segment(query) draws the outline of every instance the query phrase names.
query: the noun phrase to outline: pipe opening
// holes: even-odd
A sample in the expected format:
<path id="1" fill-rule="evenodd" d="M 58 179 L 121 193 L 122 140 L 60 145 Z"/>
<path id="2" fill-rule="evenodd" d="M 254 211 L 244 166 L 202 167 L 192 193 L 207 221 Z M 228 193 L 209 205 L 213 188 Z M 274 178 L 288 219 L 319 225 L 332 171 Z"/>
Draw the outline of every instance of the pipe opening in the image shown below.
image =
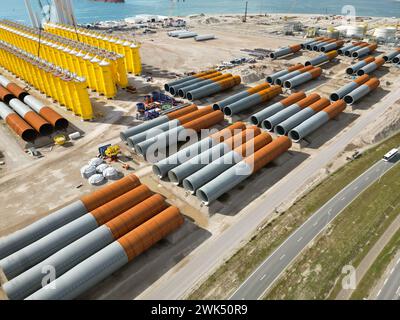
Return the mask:
<path id="1" fill-rule="evenodd" d="M 290 89 L 292 87 L 292 83 L 289 81 L 285 81 L 284 86 L 286 88 Z"/>
<path id="2" fill-rule="evenodd" d="M 270 57 L 271 59 L 275 59 L 275 54 L 274 53 L 270 53 Z"/>
<path id="3" fill-rule="evenodd" d="M 54 125 L 55 125 L 55 129 L 58 130 L 64 130 L 64 129 L 68 128 L 69 124 L 68 120 L 67 120 L 64 118 L 59 118 L 61 119 L 57 119 Z"/>
<path id="4" fill-rule="evenodd" d="M 21 136 L 24 141 L 29 141 L 27 142 L 33 141 L 37 138 L 37 134 L 35 130 L 31 129 L 26 129 L 28 130 L 23 131 L 21 135 Z"/>
<path id="5" fill-rule="evenodd" d="M 178 177 L 173 171 L 169 171 L 168 173 L 168 177 L 170 181 L 171 182 L 177 185 L 179 185 L 179 181 Z"/>
<path id="6" fill-rule="evenodd" d="M 186 97 L 185 96 L 185 94 L 183 90 L 181 89 L 178 90 L 178 95 L 182 98 Z"/>
<path id="7" fill-rule="evenodd" d="M 321 53 L 322 52 L 325 52 L 327 50 L 325 49 L 327 48 L 324 47 L 320 48 Z"/>
<path id="8" fill-rule="evenodd" d="M 189 91 L 186 95 L 186 98 L 189 100 L 193 100 L 193 97 L 191 93 Z"/>
<path id="9" fill-rule="evenodd" d="M 184 188 L 192 193 L 196 192 L 195 191 L 195 190 L 192 183 L 188 180 L 187 179 L 183 180 L 183 186 Z"/>
<path id="10" fill-rule="evenodd" d="M 153 173 L 159 177 L 160 178 L 162 178 L 162 174 L 160 169 L 157 165 L 153 165 L 152 168 Z"/>
<path id="11" fill-rule="evenodd" d="M 308 50 L 312 50 L 312 46 L 311 45 L 307 45 L 306 48 Z"/>
<path id="12" fill-rule="evenodd" d="M 346 69 L 346 73 L 350 75 L 354 74 L 354 70 L 350 67 Z"/>
<path id="13" fill-rule="evenodd" d="M 218 104 L 216 103 L 217 104 L 213 104 L 213 110 L 218 111 L 216 110 L 220 110 L 220 108 Z"/>
<path id="14" fill-rule="evenodd" d="M 275 84 L 278 85 L 282 86 L 282 80 L 279 78 L 275 80 Z"/>
<path id="15" fill-rule="evenodd" d="M 314 46 L 312 50 L 314 51 L 318 51 L 318 47 L 316 46 Z"/>
<path id="16" fill-rule="evenodd" d="M 170 87 L 170 91 L 169 89 L 170 94 L 175 96 L 176 95 L 176 91 L 175 90 L 173 87 Z"/>
<path id="17" fill-rule="evenodd" d="M 264 120 L 262 123 L 262 127 L 267 130 L 270 131 L 273 129 L 273 126 L 269 120 Z"/>
<path id="18" fill-rule="evenodd" d="M 168 84 L 164 84 L 164 87 L 165 91 L 169 92 L 169 90 L 170 88 Z"/>
<path id="19" fill-rule="evenodd" d="M 229 106 L 226 106 L 223 111 L 225 115 L 230 116 L 232 115 L 232 111 Z"/>
<path id="20" fill-rule="evenodd" d="M 280 125 L 278 125 L 274 128 L 276 129 L 274 130 L 276 134 L 281 135 L 285 135 L 286 133 L 285 129 Z"/>
<path id="21" fill-rule="evenodd" d="M 336 93 L 332 93 L 330 96 L 330 100 L 332 101 L 336 101 L 340 99 L 338 94 Z"/>
<path id="22" fill-rule="evenodd" d="M 258 121 L 257 117 L 253 116 L 251 116 L 250 120 L 253 125 L 259 125 L 259 121 Z"/>
<path id="23" fill-rule="evenodd" d="M 306 61 L 305 64 L 305 66 L 309 66 L 313 64 L 310 62 L 310 61 Z"/>
<path id="24" fill-rule="evenodd" d="M 345 56 L 350 56 L 351 55 L 350 51 L 345 51 Z"/>
<path id="25" fill-rule="evenodd" d="M 143 150 L 137 143 L 134 147 L 135 151 L 139 154 L 143 156 L 144 156 L 143 151 Z"/>
<path id="26" fill-rule="evenodd" d="M 203 191 L 199 189 L 200 190 L 197 190 L 196 194 L 206 205 L 210 202 L 209 201 L 207 194 Z"/>
<path id="27" fill-rule="evenodd" d="M 353 53 L 352 54 L 353 59 L 354 58 L 358 58 L 358 54 L 359 53 L 355 52 Z"/>
<path id="28" fill-rule="evenodd" d="M 296 142 L 300 141 L 300 137 L 299 133 L 295 130 L 291 130 L 289 133 L 290 138 L 294 141 Z"/>
<path id="29" fill-rule="evenodd" d="M 352 97 L 349 95 L 348 95 L 344 97 L 344 101 L 348 104 L 352 104 L 354 101 L 353 97 Z"/>
<path id="30" fill-rule="evenodd" d="M 47 123 L 42 125 L 41 125 L 39 129 L 40 134 L 44 136 L 49 135 L 53 132 L 53 126 L 51 124 Z"/>
<path id="31" fill-rule="evenodd" d="M 357 71 L 357 75 L 360 76 L 361 76 L 365 74 L 365 71 L 361 69 Z"/>
<path id="32" fill-rule="evenodd" d="M 392 58 L 392 62 L 396 64 L 398 64 L 400 62 L 400 58 L 396 57 L 393 59 Z"/>
<path id="33" fill-rule="evenodd" d="M 271 76 L 268 76 L 266 79 L 267 82 L 271 84 L 273 83 L 273 80 Z"/>

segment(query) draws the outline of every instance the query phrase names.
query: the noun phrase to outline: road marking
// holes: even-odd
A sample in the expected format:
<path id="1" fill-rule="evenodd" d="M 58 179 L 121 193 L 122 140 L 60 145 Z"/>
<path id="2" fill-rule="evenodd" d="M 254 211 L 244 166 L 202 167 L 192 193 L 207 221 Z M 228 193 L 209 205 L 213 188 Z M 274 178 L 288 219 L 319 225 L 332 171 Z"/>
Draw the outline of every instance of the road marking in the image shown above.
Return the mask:
<path id="1" fill-rule="evenodd" d="M 382 290 L 381 288 L 378 292 L 377 297 L 379 296 Z"/>
<path id="2" fill-rule="evenodd" d="M 356 186 L 352 189 L 355 190 L 359 189 L 358 188 L 358 186 Z"/>
<path id="3" fill-rule="evenodd" d="M 261 282 L 266 276 L 265 273 L 260 279 Z"/>
<path id="4" fill-rule="evenodd" d="M 397 264 L 399 264 L 400 262 L 400 258 L 399 258 L 396 263 Z"/>
<path id="5" fill-rule="evenodd" d="M 386 278 L 384 282 L 384 286 L 385 286 L 388 280 L 388 278 Z"/>
<path id="6" fill-rule="evenodd" d="M 319 221 L 316 221 L 313 225 L 314 227 L 317 226 L 317 225 Z"/>
<path id="7" fill-rule="evenodd" d="M 296 241 L 299 242 L 303 239 L 303 236 L 302 236 Z"/>
<path id="8" fill-rule="evenodd" d="M 285 256 L 285 254 L 283 254 L 280 258 L 279 260 L 282 260 Z"/>
<path id="9" fill-rule="evenodd" d="M 346 199 L 346 197 L 342 197 L 341 199 L 342 201 Z"/>
<path id="10" fill-rule="evenodd" d="M 393 267 L 390 272 L 390 274 L 392 274 L 395 268 L 396 267 Z"/>

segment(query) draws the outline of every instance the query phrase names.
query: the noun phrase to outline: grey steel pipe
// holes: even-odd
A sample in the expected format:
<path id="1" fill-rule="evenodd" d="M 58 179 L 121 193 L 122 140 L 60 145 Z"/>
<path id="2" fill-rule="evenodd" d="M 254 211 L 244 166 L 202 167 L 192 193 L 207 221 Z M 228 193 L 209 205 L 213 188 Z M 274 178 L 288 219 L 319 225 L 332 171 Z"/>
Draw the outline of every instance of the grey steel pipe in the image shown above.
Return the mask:
<path id="1" fill-rule="evenodd" d="M 291 89 L 305 83 L 318 77 L 322 74 L 322 69 L 318 67 L 311 70 L 295 77 L 286 81 L 285 80 L 284 87 L 290 89 Z"/>
<path id="2" fill-rule="evenodd" d="M 375 61 L 368 64 L 357 71 L 357 75 L 360 76 L 371 73 L 379 68 L 383 65 L 384 65 L 385 61 L 383 58 L 376 58 Z"/>
<path id="3" fill-rule="evenodd" d="M 317 45 L 318 45 L 325 42 L 325 38 L 324 40 L 315 41 L 314 43 L 309 43 L 311 44 L 306 45 L 306 49 L 310 51 L 313 51 L 314 46 Z"/>
<path id="4" fill-rule="evenodd" d="M 240 76 L 233 76 L 235 77 L 225 79 L 205 86 L 194 90 L 188 91 L 186 95 L 187 99 L 191 101 L 203 98 L 208 96 L 225 90 L 233 87 L 240 84 L 241 80 Z"/>
<path id="5" fill-rule="evenodd" d="M 354 52 L 363 48 L 367 46 L 369 44 L 365 43 L 362 43 L 362 44 L 355 46 L 349 49 L 344 52 L 345 56 L 351 57 L 353 53 Z"/>
<path id="6" fill-rule="evenodd" d="M 219 110 L 223 111 L 224 107 L 240 100 L 260 91 L 261 91 L 270 87 L 269 83 L 266 82 L 256 86 L 240 92 L 225 99 L 219 102 L 213 104 L 213 109 L 215 110 Z"/>
<path id="7" fill-rule="evenodd" d="M 304 49 L 306 49 L 307 45 L 312 45 L 317 42 L 322 40 L 326 38 L 323 37 L 318 37 L 301 44 L 301 48 Z"/>
<path id="8" fill-rule="evenodd" d="M 85 196 L 80 199 L 38 220 L 26 227 L 0 239 L 0 260 L 14 253 L 61 227 L 80 217 L 102 205 L 110 201 L 136 187 L 140 184 L 139 179 L 133 174 L 131 174 L 116 182 L 101 188 L 95 192 Z"/>
<path id="9" fill-rule="evenodd" d="M 351 75 L 355 73 L 363 67 L 372 62 L 375 61 L 375 58 L 371 56 L 370 56 L 347 68 L 346 71 L 347 74 Z"/>
<path id="10" fill-rule="evenodd" d="M 348 104 L 352 104 L 356 102 L 374 90 L 379 86 L 380 82 L 377 78 L 372 78 L 366 82 L 362 85 L 348 94 L 344 97 L 344 101 Z"/>
<path id="11" fill-rule="evenodd" d="M 400 48 L 396 49 L 396 50 L 384 55 L 383 58 L 386 62 L 388 62 L 392 61 L 392 59 L 398 56 L 400 57 Z"/>
<path id="12" fill-rule="evenodd" d="M 322 98 L 317 101 L 309 106 L 303 109 L 290 117 L 284 121 L 275 126 L 274 131 L 277 135 L 286 135 L 289 131 L 309 118 L 326 107 L 330 104 L 330 100 L 326 98 Z"/>
<path id="13" fill-rule="evenodd" d="M 183 87 L 178 90 L 177 93 L 180 97 L 185 98 L 188 91 L 194 90 L 200 88 L 209 84 L 212 84 L 216 82 L 224 79 L 231 78 L 233 75 L 229 73 L 221 75 L 208 79 L 198 82 L 194 83 L 194 84 Z"/>
<path id="14" fill-rule="evenodd" d="M 172 112 L 166 114 L 159 117 L 143 123 L 137 126 L 135 126 L 121 132 L 120 135 L 121 140 L 126 141 L 130 137 L 160 125 L 176 118 L 192 112 L 198 110 L 197 105 L 192 105 L 185 107 Z"/>
<path id="15" fill-rule="evenodd" d="M 377 46 L 376 44 L 372 44 L 372 45 L 367 46 L 353 52 L 352 55 L 353 58 L 359 58 L 369 54 L 376 50 Z"/>
<path id="16" fill-rule="evenodd" d="M 210 74 L 199 77 L 179 84 L 170 86 L 169 90 L 170 94 L 174 95 L 175 96 L 179 95 L 179 90 L 183 88 L 192 86 L 197 85 L 206 81 L 206 85 L 208 83 L 213 83 L 211 82 L 213 81 L 209 82 L 212 78 L 214 78 L 222 76 L 222 72 L 216 72 L 211 74 Z M 227 77 L 225 74 L 222 79 Z M 232 76 L 230 73 L 228 77 Z"/>
<path id="17" fill-rule="evenodd" d="M 396 55 L 392 60 L 392 61 L 394 64 L 398 64 L 400 61 L 400 54 Z"/>
<path id="18" fill-rule="evenodd" d="M 216 39 L 215 35 L 211 34 L 207 34 L 209 35 L 201 35 L 197 36 L 194 38 L 196 42 L 197 41 L 203 41 Z"/>
<path id="19" fill-rule="evenodd" d="M 180 39 L 188 38 L 192 38 L 197 36 L 199 35 L 195 32 L 184 32 L 177 35 L 179 36 L 176 36 Z"/>
<path id="20" fill-rule="evenodd" d="M 313 45 L 312 50 L 313 51 L 319 52 L 323 46 L 325 46 L 331 43 L 328 41 L 323 41 L 323 42 L 316 44 Z"/>
<path id="21" fill-rule="evenodd" d="M 299 44 L 297 45 L 293 45 L 285 48 L 281 48 L 273 52 L 269 55 L 271 59 L 275 59 L 286 55 L 298 52 L 301 48 L 301 45 Z"/>
<path id="22" fill-rule="evenodd" d="M 183 187 L 193 194 L 201 187 L 244 159 L 245 157 L 250 155 L 271 142 L 272 138 L 269 134 L 264 132 L 240 146 L 220 157 L 183 180 Z"/>
<path id="23" fill-rule="evenodd" d="M 313 66 L 309 66 L 296 70 L 285 75 L 276 79 L 274 82 L 274 84 L 282 86 L 285 81 L 295 77 L 296 76 L 313 69 Z"/>
<path id="24" fill-rule="evenodd" d="M 282 122 L 298 112 L 308 106 L 318 101 L 321 97 L 315 93 L 310 94 L 310 95 L 294 104 L 287 107 L 277 113 L 262 121 L 262 128 L 263 128 L 269 131 L 272 131 L 276 125 Z"/>
<path id="25" fill-rule="evenodd" d="M 297 64 L 288 68 L 277 72 L 269 76 L 267 76 L 266 81 L 271 84 L 273 84 L 277 78 L 278 78 L 296 70 L 300 69 L 304 67 L 305 66 L 301 64 Z"/>
<path id="26" fill-rule="evenodd" d="M 260 104 L 273 98 L 282 93 L 282 87 L 275 85 L 266 89 L 251 95 L 236 102 L 232 104 L 225 106 L 224 111 L 225 115 L 231 116 L 240 112 L 247 109 Z"/>
<path id="27" fill-rule="evenodd" d="M 299 92 L 291 94 L 290 96 L 276 103 L 271 105 L 260 111 L 254 114 L 250 117 L 250 122 L 255 125 L 259 125 L 263 122 L 262 121 L 271 116 L 282 110 L 286 107 L 295 103 L 306 97 L 305 93 L 303 91 L 299 91 Z"/>
<path id="28" fill-rule="evenodd" d="M 216 145 L 185 162 L 174 168 L 168 172 L 168 176 L 170 181 L 177 185 L 181 184 L 184 179 L 189 176 L 203 168 L 209 164 L 213 161 L 219 158 L 228 152 L 237 147 L 250 140 L 261 133 L 260 129 L 256 127 L 252 127 L 238 133 L 232 137 L 223 142 Z"/>
<path id="29" fill-rule="evenodd" d="M 339 55 L 343 55 L 346 53 L 344 52 L 355 47 L 357 45 L 353 44 L 349 44 L 349 45 L 343 47 L 338 49 L 338 51 L 337 49 Z"/>
<path id="30" fill-rule="evenodd" d="M 281 155 L 291 147 L 291 140 L 285 136 L 281 136 L 257 151 L 251 156 L 246 158 L 222 173 L 214 179 L 204 185 L 196 191 L 196 195 L 201 201 L 207 205 L 217 199 L 223 194 L 229 191 L 250 176 L 258 171 L 267 164 Z"/>
<path id="31" fill-rule="evenodd" d="M 339 40 L 332 43 L 327 44 L 321 47 L 320 50 L 322 52 L 328 52 L 333 50 L 337 50 L 339 48 L 343 46 L 344 42 L 343 40 Z"/>
<path id="32" fill-rule="evenodd" d="M 196 78 L 216 72 L 216 70 L 212 69 L 205 72 L 197 73 L 193 75 L 189 76 L 179 79 L 169 82 L 164 85 L 165 90 L 168 92 L 169 92 L 169 87 L 175 85 L 191 80 Z"/>
<path id="33" fill-rule="evenodd" d="M 330 96 L 330 100 L 335 101 L 341 99 L 349 93 L 370 79 L 368 75 L 363 75 L 340 88 L 336 91 L 331 94 Z"/>
<path id="34" fill-rule="evenodd" d="M 346 108 L 346 104 L 343 100 L 339 100 L 334 102 L 330 105 L 321 111 L 312 116 L 290 131 L 289 132 L 289 136 L 293 141 L 297 142 L 301 140 L 319 128 L 324 124 L 335 117 L 340 113 Z"/>
<path id="35" fill-rule="evenodd" d="M 318 65 L 325 62 L 330 61 L 336 57 L 337 57 L 338 54 L 336 50 L 335 50 L 328 52 L 321 55 L 317 57 L 312 59 L 305 62 L 305 66 L 313 65 L 314 66 Z"/>
<path id="36" fill-rule="evenodd" d="M 161 178 L 165 177 L 169 171 L 181 164 L 191 159 L 195 156 L 217 144 L 229 138 L 236 133 L 245 129 L 246 127 L 243 122 L 237 122 L 224 129 L 208 136 L 198 142 L 191 145 L 180 150 L 176 153 L 154 164 L 152 169 L 155 174 Z"/>

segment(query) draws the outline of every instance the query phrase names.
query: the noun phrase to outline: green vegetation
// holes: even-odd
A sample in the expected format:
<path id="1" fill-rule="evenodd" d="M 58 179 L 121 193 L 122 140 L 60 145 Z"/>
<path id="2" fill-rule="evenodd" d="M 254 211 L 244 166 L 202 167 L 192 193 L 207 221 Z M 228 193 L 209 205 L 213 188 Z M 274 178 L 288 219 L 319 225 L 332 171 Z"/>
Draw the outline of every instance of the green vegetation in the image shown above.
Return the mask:
<path id="1" fill-rule="evenodd" d="M 269 293 L 266 298 L 271 299 L 319 299 L 334 298 L 341 289 L 342 268 L 347 265 L 352 265 L 355 269 L 364 257 L 400 212 L 400 173 L 400 166 L 395 166 L 378 181 L 373 184 L 348 206 L 333 222 L 325 231 L 323 235 L 314 242 L 313 246 L 303 252 L 299 259 L 288 269 Z"/>
<path id="2" fill-rule="evenodd" d="M 356 290 L 352 293 L 351 299 L 356 299 L 360 300 L 368 297 L 371 291 L 383 275 L 386 269 L 398 251 L 400 247 L 400 230 L 399 230 L 385 247 L 369 269 L 358 285 Z"/>
<path id="3" fill-rule="evenodd" d="M 320 183 L 288 209 L 266 225 L 262 230 L 256 232 L 248 242 L 220 267 L 187 298 L 191 299 L 221 299 L 229 297 L 238 287 L 265 258 L 275 249 L 297 228 L 314 212 L 339 191 L 382 157 L 382 155 L 392 148 L 400 145 L 400 133 L 377 145 L 367 151 L 359 158 L 347 164 Z"/>

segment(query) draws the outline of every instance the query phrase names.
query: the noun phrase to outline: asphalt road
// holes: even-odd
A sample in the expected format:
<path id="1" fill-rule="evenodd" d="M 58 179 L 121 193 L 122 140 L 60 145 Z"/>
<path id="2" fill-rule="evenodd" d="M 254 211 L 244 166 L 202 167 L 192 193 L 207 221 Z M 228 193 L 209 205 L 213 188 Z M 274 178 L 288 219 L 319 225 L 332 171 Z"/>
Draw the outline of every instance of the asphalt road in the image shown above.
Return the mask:
<path id="1" fill-rule="evenodd" d="M 400 300 L 400 258 L 398 258 L 397 262 L 396 260 L 396 265 L 392 268 L 388 277 L 385 281 L 383 286 L 381 290 L 379 292 L 376 299 L 379 300 Z"/>
<path id="2" fill-rule="evenodd" d="M 243 241 L 247 241 L 249 236 L 272 215 L 276 207 L 293 198 L 303 190 L 304 186 L 318 174 L 320 170 L 332 161 L 364 128 L 389 109 L 400 97 L 400 86 L 397 86 L 387 95 L 360 117 L 350 126 L 344 130 L 334 139 L 325 145 L 321 151 L 309 159 L 302 165 L 292 171 L 283 179 L 277 182 L 274 187 L 267 191 L 263 200 L 249 205 L 238 214 L 233 224 L 222 233 L 211 237 L 190 254 L 177 265 L 166 273 L 142 293 L 136 299 L 159 299 L 163 300 L 172 299 L 179 299 L 185 297 L 197 284 L 203 280 L 228 257 L 232 255 L 241 245 Z"/>
<path id="3" fill-rule="evenodd" d="M 390 162 L 380 160 L 338 193 L 317 211 L 302 225 L 281 244 L 246 280 L 231 297 L 232 300 L 241 300 L 239 299 L 252 300 L 262 298 L 266 291 L 270 288 L 283 272 L 295 259 L 327 226 L 336 217 L 355 199 L 366 189 L 373 183 L 379 180 L 381 176 L 393 167 L 399 161 L 400 155 Z M 398 275 L 400 281 L 400 272 Z"/>

